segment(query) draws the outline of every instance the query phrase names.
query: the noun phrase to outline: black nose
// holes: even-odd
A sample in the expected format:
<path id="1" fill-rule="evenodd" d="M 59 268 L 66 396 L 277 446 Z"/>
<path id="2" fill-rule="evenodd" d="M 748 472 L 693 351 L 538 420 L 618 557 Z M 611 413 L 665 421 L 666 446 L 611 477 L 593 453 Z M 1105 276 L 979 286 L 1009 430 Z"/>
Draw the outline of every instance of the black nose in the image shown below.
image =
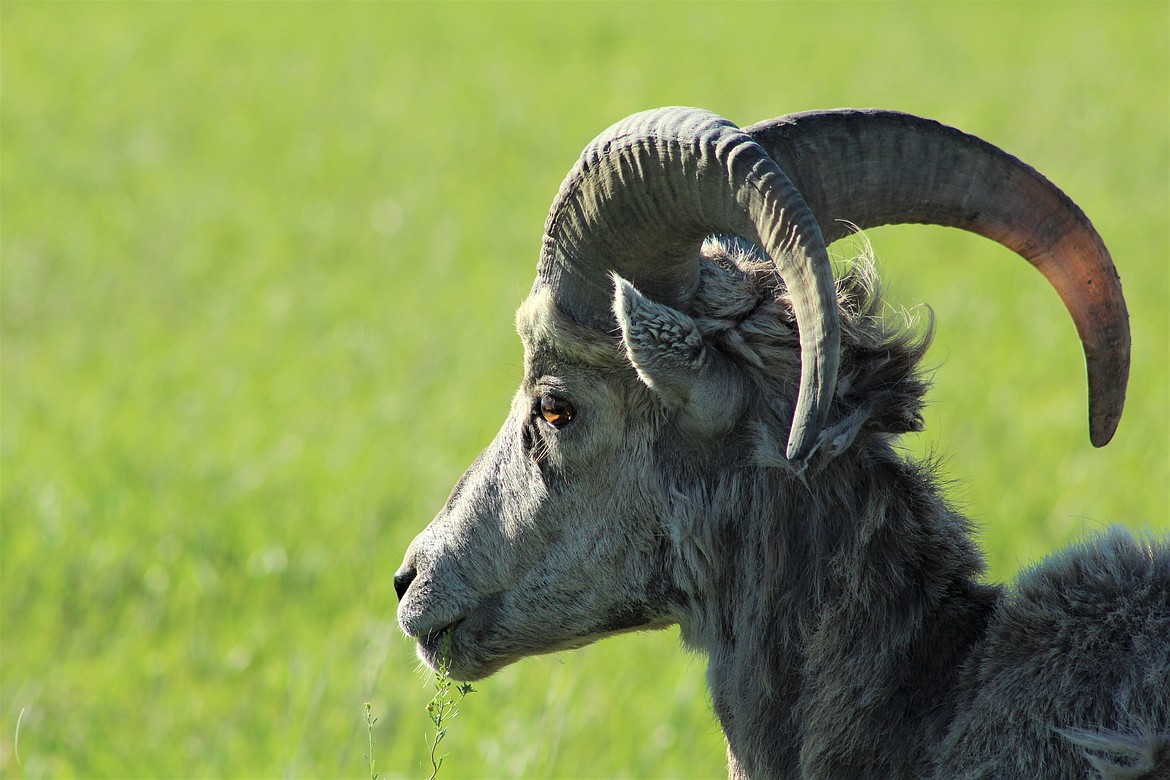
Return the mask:
<path id="1" fill-rule="evenodd" d="M 417 576 L 417 571 L 412 567 L 402 569 L 395 573 L 394 578 L 394 587 L 399 600 L 404 597 L 411 584 Z"/>

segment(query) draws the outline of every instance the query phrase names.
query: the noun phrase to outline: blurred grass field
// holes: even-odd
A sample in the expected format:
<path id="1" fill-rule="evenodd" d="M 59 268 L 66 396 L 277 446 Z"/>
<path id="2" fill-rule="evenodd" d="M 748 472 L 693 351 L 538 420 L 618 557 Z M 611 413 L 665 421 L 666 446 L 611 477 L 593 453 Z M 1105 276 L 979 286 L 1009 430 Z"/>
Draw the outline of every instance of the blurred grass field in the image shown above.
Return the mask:
<path id="1" fill-rule="evenodd" d="M 702 105 L 742 124 L 812 107 L 879 106 L 928 115 L 982 136 L 1033 163 L 1082 205 L 1112 248 L 1130 303 L 1135 352 L 1128 407 L 1114 443 L 1099 451 L 1088 445 L 1082 358 L 1071 322 L 1041 277 L 1004 249 L 975 237 L 930 227 L 883 228 L 869 233 L 896 301 L 931 304 L 940 320 L 927 432 L 906 443 L 914 451 L 944 453 L 953 497 L 980 523 L 994 579 L 1111 522 L 1165 533 L 1170 527 L 1170 12 L 1166 3 L 420 4 L 5 3 L 0 8 L 0 250 L 2 254 L 2 503 L 0 507 L 0 775 L 7 777 L 368 777 L 364 701 L 373 702 L 376 770 L 384 777 L 423 777 L 429 684 L 396 626 L 390 578 L 404 550 L 502 420 L 521 369 L 512 313 L 531 283 L 544 216 L 560 181 L 591 137 L 627 113 L 664 104 Z M 707 705 L 702 660 L 679 651 L 676 631 L 616 638 L 584 650 L 525 661 L 478 685 L 444 744 L 450 754 L 440 777 L 716 777 L 725 773 L 722 739 Z"/>

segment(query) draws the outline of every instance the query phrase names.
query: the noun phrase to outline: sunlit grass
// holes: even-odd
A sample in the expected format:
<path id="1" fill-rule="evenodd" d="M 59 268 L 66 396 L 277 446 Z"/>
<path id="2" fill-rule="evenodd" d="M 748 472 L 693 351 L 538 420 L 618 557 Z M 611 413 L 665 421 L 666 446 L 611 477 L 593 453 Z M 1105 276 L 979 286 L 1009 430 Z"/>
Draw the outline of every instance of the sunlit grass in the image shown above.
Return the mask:
<path id="1" fill-rule="evenodd" d="M 927 430 L 907 447 L 945 452 L 954 493 L 982 526 L 994 577 L 1108 522 L 1170 529 L 1168 349 L 1168 13 L 1165 4 L 610 4 L 602 5 L 5 3 L 0 11 L 0 233 L 3 408 L 0 435 L 0 774 L 7 776 L 363 776 L 374 735 L 380 777 L 425 777 L 430 683 L 395 624 L 391 576 L 405 548 L 503 418 L 521 368 L 511 315 L 531 283 L 545 213 L 563 175 L 592 136 L 627 113 L 661 104 L 701 105 L 743 124 L 804 108 L 876 105 L 928 114 L 981 135 L 1032 162 L 1083 205 L 1110 244 L 1124 280 L 1135 332 L 1130 402 L 1115 443 L 1098 452 L 1087 444 L 1082 363 L 1072 325 L 1037 273 L 989 242 L 937 228 L 883 228 L 870 234 L 891 291 L 904 304 L 930 303 L 940 321 Z M 671 630 L 521 663 L 484 682 L 464 710 L 443 777 L 716 776 L 724 770 L 722 742 L 705 697 L 702 660 L 685 655 Z M 360 718 L 364 701 L 379 715 L 374 727 Z"/>

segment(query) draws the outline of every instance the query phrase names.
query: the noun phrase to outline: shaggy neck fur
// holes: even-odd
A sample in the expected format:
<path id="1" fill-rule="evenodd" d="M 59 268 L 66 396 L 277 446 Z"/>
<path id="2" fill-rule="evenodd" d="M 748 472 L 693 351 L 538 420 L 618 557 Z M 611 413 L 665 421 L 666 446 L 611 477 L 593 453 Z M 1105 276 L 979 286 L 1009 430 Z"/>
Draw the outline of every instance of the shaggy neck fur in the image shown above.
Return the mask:
<path id="1" fill-rule="evenodd" d="M 781 287 L 743 246 L 709 245 L 709 262 L 694 313 L 708 342 L 738 356 L 758 390 L 730 446 L 749 454 L 738 469 L 720 470 L 717 484 L 707 484 L 702 495 L 687 494 L 688 477 L 668 488 L 677 499 L 673 514 L 683 519 L 679 551 L 693 577 L 683 639 L 710 655 L 709 683 L 716 711 L 726 735 L 732 777 L 776 777 L 791 774 L 820 777 L 913 776 L 931 761 L 914 749 L 939 743 L 952 716 L 960 667 L 984 628 L 999 591 L 975 584 L 984 563 L 970 539 L 968 522 L 945 504 L 927 466 L 920 467 L 898 456 L 888 442 L 895 435 L 921 429 L 921 398 L 927 387 L 918 366 L 931 337 L 900 322 L 890 326 L 871 260 L 859 261 L 839 282 L 843 354 L 836 402 L 819 456 L 806 475 L 792 474 L 781 454 L 792 408 L 773 399 L 794 399 L 799 367 L 795 327 Z"/>
<path id="2" fill-rule="evenodd" d="M 798 773 L 809 777 L 916 776 L 931 759 L 914 751 L 940 742 L 957 702 L 957 677 L 970 648 L 980 637 L 998 592 L 973 584 L 983 565 L 966 536 L 966 522 L 942 505 L 928 478 L 913 466 L 893 459 L 888 450 L 868 447 L 848 455 L 823 476 L 822 484 L 842 484 L 839 496 L 810 495 L 799 485 L 750 478 L 722 489 L 760 497 L 761 506 L 751 516 L 768 520 L 745 527 L 733 517 L 720 518 L 715 548 L 729 553 L 711 569 L 723 575 L 693 607 L 698 619 L 684 626 L 685 637 L 710 655 L 709 682 L 716 712 L 726 733 L 732 777 L 775 777 Z M 878 484 L 856 486 L 858 478 Z"/>

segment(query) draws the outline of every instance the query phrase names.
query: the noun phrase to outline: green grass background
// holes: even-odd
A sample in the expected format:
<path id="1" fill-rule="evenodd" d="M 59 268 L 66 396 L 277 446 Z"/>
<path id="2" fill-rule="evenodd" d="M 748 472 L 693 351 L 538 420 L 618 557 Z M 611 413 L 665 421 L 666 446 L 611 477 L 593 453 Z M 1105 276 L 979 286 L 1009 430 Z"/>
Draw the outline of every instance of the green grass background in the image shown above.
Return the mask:
<path id="1" fill-rule="evenodd" d="M 423 777 L 429 684 L 396 626 L 391 577 L 409 540 L 430 520 L 461 471 L 496 432 L 522 369 L 511 316 L 531 283 L 545 213 L 561 179 L 590 138 L 627 113 L 664 104 L 702 105 L 744 125 L 797 109 L 874 105 L 929 115 L 983 136 L 1039 167 L 1084 207 L 1111 246 L 1131 305 L 1135 355 L 1127 412 L 1114 443 L 1100 452 L 1088 445 L 1082 360 L 1071 322 L 1042 278 L 1009 252 L 983 239 L 935 227 L 881 228 L 870 233 L 896 301 L 931 304 L 940 319 L 928 429 L 907 446 L 945 454 L 951 494 L 978 521 L 995 578 L 1111 522 L 1166 532 L 1169 500 L 1170 22 L 1167 3 L 421 4 L 5 3 L 0 8 L 0 206 L 3 272 L 0 773 L 6 777 L 368 777 L 363 702 L 373 701 L 377 768 L 385 777 Z M 518 663 L 478 686 L 449 735 L 443 777 L 716 777 L 724 772 L 722 738 L 708 710 L 702 660 L 680 652 L 673 630 Z"/>

